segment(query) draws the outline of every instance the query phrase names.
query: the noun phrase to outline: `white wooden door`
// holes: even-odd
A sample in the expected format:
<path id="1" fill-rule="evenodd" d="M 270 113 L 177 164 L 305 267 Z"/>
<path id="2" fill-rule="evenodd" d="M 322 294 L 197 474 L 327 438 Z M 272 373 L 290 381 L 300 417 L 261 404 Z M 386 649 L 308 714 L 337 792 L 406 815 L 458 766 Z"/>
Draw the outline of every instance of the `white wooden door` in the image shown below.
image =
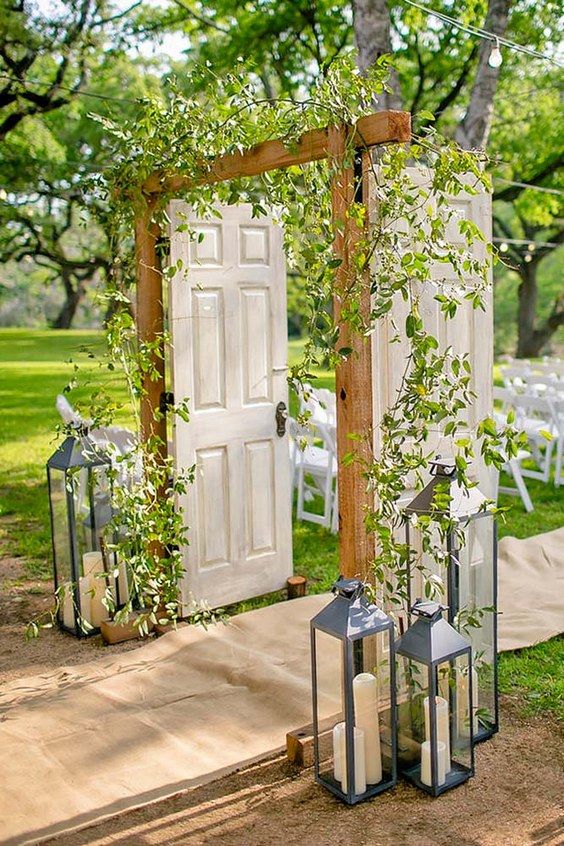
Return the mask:
<path id="1" fill-rule="evenodd" d="M 426 329 L 437 338 L 441 352 L 450 346 L 455 354 L 468 353 L 471 367 L 471 387 L 477 396 L 470 408 L 466 409 L 466 422 L 471 433 L 482 418 L 491 415 L 493 404 L 493 301 L 491 289 L 484 295 L 485 311 L 473 308 L 471 302 L 462 300 L 454 319 L 445 319 L 440 310 L 440 305 L 434 298 L 439 291 L 433 284 L 421 292 L 420 310 Z M 372 348 L 373 372 L 374 445 L 376 455 L 380 447 L 379 423 L 385 410 L 393 405 L 404 373 L 409 347 L 404 328 L 409 306 L 397 295 L 390 315 L 375 324 Z M 464 219 L 471 220 L 479 226 L 487 240 L 491 240 L 491 195 L 485 193 L 473 194 L 462 192 L 451 199 L 450 204 L 455 213 L 448 222 L 446 235 L 449 243 L 462 245 L 467 250 L 466 241 L 460 233 L 457 221 Z M 478 481 L 480 488 L 486 496 L 493 497 L 495 478 L 479 457 L 479 450 L 475 450 L 476 458 L 469 474 Z M 430 436 L 427 446 L 438 454 L 448 455 L 453 453 L 452 439 L 443 435 L 439 428 Z M 439 281 L 459 281 L 451 265 L 437 262 L 432 268 L 432 279 Z M 430 177 L 429 171 L 410 168 L 409 173 L 415 184 L 428 185 Z M 472 246 L 472 257 L 482 263 L 486 256 L 484 243 L 477 239 Z M 412 585 L 412 596 L 421 595 L 422 585 L 420 574 L 415 573 Z M 444 577 L 433 560 L 426 558 L 425 563 L 429 570 Z M 469 291 L 477 284 L 470 274 L 464 282 Z M 414 496 L 415 490 L 407 490 L 401 504 L 406 504 Z M 424 214 L 430 202 L 426 202 L 421 212 L 421 226 L 425 226 Z M 404 529 L 399 527 L 396 532 L 397 540 L 404 540 Z M 405 231 L 405 249 L 410 248 L 410 233 Z M 419 540 L 411 539 L 417 549 Z M 391 340 L 399 335 L 399 340 Z"/>
<path id="2" fill-rule="evenodd" d="M 281 230 L 268 218 L 252 219 L 250 205 L 221 207 L 221 217 L 196 221 L 187 205 L 177 200 L 170 204 L 171 265 L 178 267 L 170 285 L 171 359 L 175 401 L 189 397 L 190 421 L 175 423 L 174 453 L 177 467 L 197 466 L 195 481 L 181 501 L 191 541 L 184 551 L 183 601 L 187 603 L 190 594 L 216 607 L 281 588 L 292 571 L 291 503 L 288 435 L 277 435 L 276 408 L 279 402 L 288 403 L 287 366 L 286 272 Z M 187 222 L 192 234 L 182 230 Z"/>
<path id="3" fill-rule="evenodd" d="M 451 319 L 445 319 L 440 310 L 440 305 L 434 298 L 439 291 L 434 285 L 430 285 L 421 293 L 420 310 L 426 329 L 438 339 L 440 351 L 452 346 L 453 354 L 468 353 L 472 371 L 471 386 L 477 396 L 467 413 L 467 424 L 472 432 L 479 420 L 492 413 L 493 359 L 493 305 L 491 289 L 484 297 L 486 310 L 474 310 L 471 302 L 462 299 L 456 315 Z M 379 450 L 379 423 L 385 410 L 394 404 L 405 368 L 409 345 L 403 329 L 409 308 L 398 293 L 391 313 L 386 319 L 377 322 L 373 336 L 373 393 L 375 452 Z M 450 204 L 455 213 L 447 225 L 446 237 L 450 243 L 463 245 L 467 249 L 466 241 L 460 233 L 457 222 L 462 219 L 471 220 L 479 226 L 487 240 L 491 240 L 491 195 L 484 193 L 473 194 L 462 192 L 451 199 Z M 477 458 L 473 470 L 485 495 L 491 496 L 493 492 L 491 475 Z M 450 264 L 437 262 L 432 268 L 433 279 L 440 281 L 458 281 Z M 429 442 L 429 448 L 445 455 L 452 451 L 451 441 L 438 430 Z M 409 168 L 409 174 L 415 184 L 429 185 L 430 173 L 422 169 Z M 473 243 L 472 258 L 483 262 L 486 255 L 484 242 L 477 240 Z M 470 274 L 464 282 L 469 291 L 477 284 Z M 431 203 L 427 202 L 421 212 L 423 227 L 425 210 Z M 409 232 L 405 232 L 406 246 L 410 241 Z M 399 333 L 399 342 L 391 340 Z"/>

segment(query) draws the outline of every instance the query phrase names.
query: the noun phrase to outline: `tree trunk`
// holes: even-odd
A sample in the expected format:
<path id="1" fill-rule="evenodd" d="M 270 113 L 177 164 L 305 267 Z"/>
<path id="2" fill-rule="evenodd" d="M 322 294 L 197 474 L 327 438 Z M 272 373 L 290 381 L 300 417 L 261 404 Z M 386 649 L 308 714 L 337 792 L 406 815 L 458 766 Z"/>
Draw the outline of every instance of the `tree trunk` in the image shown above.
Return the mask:
<path id="1" fill-rule="evenodd" d="M 533 355 L 530 351 L 534 335 L 538 291 L 536 275 L 536 263 L 533 262 L 520 266 L 519 273 L 522 280 L 518 290 L 518 331 L 517 356 L 521 358 Z"/>
<path id="2" fill-rule="evenodd" d="M 482 40 L 480 46 L 478 67 L 471 94 L 469 105 L 465 115 L 457 128 L 455 137 L 460 146 L 466 149 L 485 149 L 489 138 L 493 114 L 493 104 L 499 76 L 500 69 L 490 67 L 489 60 L 494 43 L 489 40 Z M 509 9 L 511 5 L 511 0 L 489 0 L 486 21 L 483 29 L 502 37 L 507 27 Z"/>
<path id="3" fill-rule="evenodd" d="M 354 34 L 358 55 L 358 65 L 361 73 L 365 73 L 382 54 L 391 54 L 392 50 L 390 34 L 390 15 L 386 0 L 352 0 Z M 392 90 L 388 92 L 384 91 L 374 106 L 374 110 L 401 109 L 401 98 L 398 75 L 396 71 L 392 68 L 390 75 L 389 83 Z"/>
<path id="4" fill-rule="evenodd" d="M 75 289 L 72 283 L 71 274 L 63 270 L 62 277 L 65 293 L 65 301 L 58 315 L 52 324 L 52 328 L 59 329 L 70 329 L 78 307 L 85 293 L 85 289 L 82 284 L 78 284 Z"/>
<path id="5" fill-rule="evenodd" d="M 560 297 L 555 303 L 551 313 L 540 327 L 535 327 L 538 292 L 537 276 L 538 262 L 531 262 L 522 266 L 519 271 L 522 280 L 518 292 L 518 338 L 516 354 L 518 358 L 539 357 L 551 338 L 564 323 L 564 297 Z"/>

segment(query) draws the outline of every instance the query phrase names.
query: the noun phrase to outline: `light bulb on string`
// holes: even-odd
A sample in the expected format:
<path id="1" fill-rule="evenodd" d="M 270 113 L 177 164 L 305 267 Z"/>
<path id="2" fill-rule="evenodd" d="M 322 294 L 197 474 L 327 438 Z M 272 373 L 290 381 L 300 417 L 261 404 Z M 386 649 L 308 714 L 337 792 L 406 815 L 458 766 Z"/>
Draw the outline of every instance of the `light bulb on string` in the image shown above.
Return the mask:
<path id="1" fill-rule="evenodd" d="M 503 57 L 500 48 L 499 40 L 496 37 L 494 46 L 491 51 L 488 62 L 489 66 L 496 69 L 500 67 L 503 61 Z"/>
<path id="2" fill-rule="evenodd" d="M 524 255 L 524 260 L 526 263 L 530 263 L 531 262 L 533 257 L 532 257 L 531 253 L 528 253 Z"/>
<path id="3" fill-rule="evenodd" d="M 528 249 L 530 252 L 534 252 L 536 248 L 536 244 L 534 242 L 530 242 L 528 245 Z"/>
<path id="4" fill-rule="evenodd" d="M 508 252 L 509 246 L 507 242 L 502 242 L 500 245 L 499 250 L 500 248 L 500 252 L 504 253 Z"/>

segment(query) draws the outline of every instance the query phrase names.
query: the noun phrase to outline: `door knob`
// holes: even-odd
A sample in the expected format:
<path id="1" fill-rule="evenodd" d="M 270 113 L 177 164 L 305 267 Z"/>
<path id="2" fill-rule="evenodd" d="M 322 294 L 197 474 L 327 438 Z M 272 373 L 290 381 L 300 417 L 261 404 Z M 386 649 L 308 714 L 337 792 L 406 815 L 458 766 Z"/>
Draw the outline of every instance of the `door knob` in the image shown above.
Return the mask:
<path id="1" fill-rule="evenodd" d="M 284 437 L 286 430 L 286 423 L 288 416 L 288 411 L 285 403 L 281 401 L 277 404 L 275 414 L 277 436 Z"/>

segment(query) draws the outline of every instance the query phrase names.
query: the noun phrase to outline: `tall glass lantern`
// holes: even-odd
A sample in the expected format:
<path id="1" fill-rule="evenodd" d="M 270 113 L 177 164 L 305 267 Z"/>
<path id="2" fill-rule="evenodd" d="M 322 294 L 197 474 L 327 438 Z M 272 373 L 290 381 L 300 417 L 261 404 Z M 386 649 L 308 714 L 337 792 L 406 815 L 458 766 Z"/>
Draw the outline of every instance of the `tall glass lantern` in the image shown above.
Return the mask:
<path id="1" fill-rule="evenodd" d="M 103 602 L 110 579 L 106 574 L 101 549 L 101 538 L 105 533 L 112 516 L 109 474 L 110 458 L 89 439 L 86 428 L 77 428 L 75 436 L 68 436 L 47 462 L 47 472 L 51 520 L 55 591 L 59 600 L 57 616 L 59 627 L 81 638 L 98 633 L 101 621 L 109 616 Z M 112 579 L 110 583 L 119 607 L 119 584 Z"/>
<path id="2" fill-rule="evenodd" d="M 472 662 L 470 642 L 452 627 L 442 616 L 443 606 L 435 602 L 418 599 L 411 610 L 417 619 L 396 643 L 398 691 L 398 743 L 400 772 L 415 785 L 433 796 L 437 796 L 467 780 L 474 772 L 472 701 Z"/>
<path id="3" fill-rule="evenodd" d="M 332 588 L 336 598 L 311 620 L 312 676 L 315 771 L 315 780 L 350 805 L 376 795 L 396 783 L 396 733 L 394 627 L 391 619 L 365 597 L 363 583 L 355 579 L 340 578 Z"/>
<path id="4" fill-rule="evenodd" d="M 442 598 L 448 606 L 447 620 L 470 639 L 473 651 L 474 671 L 474 712 L 476 720 L 475 741 L 479 742 L 492 736 L 499 728 L 497 661 L 497 521 L 486 497 L 476 486 L 466 489 L 460 485 L 454 460 L 438 456 L 431 466 L 432 479 L 405 509 L 406 544 L 415 552 L 411 556 L 408 580 L 408 600 L 424 593 L 423 571 L 442 589 Z M 442 535 L 437 527 L 430 537 L 421 533 L 421 524 L 427 522 L 429 517 L 438 519 L 447 518 L 448 531 Z M 434 548 L 434 556 L 428 548 L 430 542 Z M 444 564 L 437 564 L 436 557 Z"/>

